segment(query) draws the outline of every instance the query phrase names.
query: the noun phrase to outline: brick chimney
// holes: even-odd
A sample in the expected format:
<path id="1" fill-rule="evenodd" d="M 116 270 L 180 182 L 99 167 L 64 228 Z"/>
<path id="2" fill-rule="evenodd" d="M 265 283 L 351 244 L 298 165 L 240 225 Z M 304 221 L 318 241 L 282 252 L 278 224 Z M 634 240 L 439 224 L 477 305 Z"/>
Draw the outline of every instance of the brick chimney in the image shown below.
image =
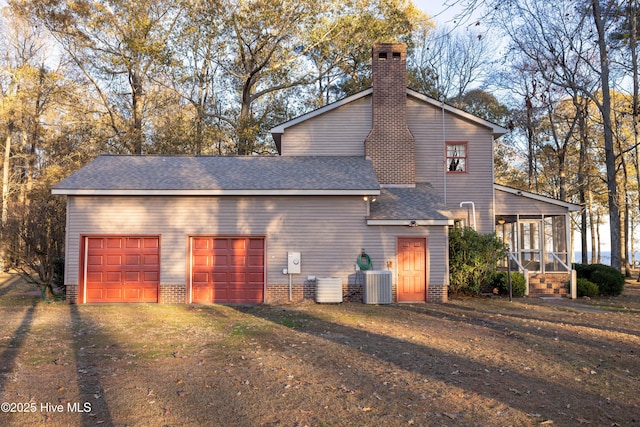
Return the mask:
<path id="1" fill-rule="evenodd" d="M 402 43 L 376 43 L 372 50 L 372 68 L 373 90 L 372 113 L 373 118 L 372 129 L 365 141 L 365 155 L 371 159 L 379 181 L 381 185 L 415 185 L 415 142 L 407 124 L 406 89 L 406 45 Z"/>

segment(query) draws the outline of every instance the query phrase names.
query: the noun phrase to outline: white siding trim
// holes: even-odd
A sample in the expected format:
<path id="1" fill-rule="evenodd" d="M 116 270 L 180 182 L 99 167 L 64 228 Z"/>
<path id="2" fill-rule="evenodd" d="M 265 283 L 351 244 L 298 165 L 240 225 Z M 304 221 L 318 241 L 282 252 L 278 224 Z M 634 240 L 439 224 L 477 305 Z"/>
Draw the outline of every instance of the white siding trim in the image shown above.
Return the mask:
<path id="1" fill-rule="evenodd" d="M 378 220 L 367 220 L 367 225 L 380 225 L 403 226 L 450 226 L 454 225 L 453 219 L 429 220 L 391 220 L 382 219 Z"/>
<path id="2" fill-rule="evenodd" d="M 307 190 L 303 189 L 278 190 L 274 189 L 270 190 L 255 190 L 251 189 L 235 190 L 214 189 L 202 190 L 156 190 L 134 189 L 53 189 L 51 194 L 58 195 L 87 196 L 325 196 L 360 195 L 364 196 L 381 194 L 379 189 L 353 189 L 349 190 L 329 189 L 328 190 L 316 189 Z"/>

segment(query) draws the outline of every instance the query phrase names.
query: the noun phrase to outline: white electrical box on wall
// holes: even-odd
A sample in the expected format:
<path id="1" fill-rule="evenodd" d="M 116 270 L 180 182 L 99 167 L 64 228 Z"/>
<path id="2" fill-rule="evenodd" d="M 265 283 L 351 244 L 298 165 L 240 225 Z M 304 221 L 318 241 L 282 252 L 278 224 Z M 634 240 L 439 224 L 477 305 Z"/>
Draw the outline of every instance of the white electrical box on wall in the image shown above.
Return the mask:
<path id="1" fill-rule="evenodd" d="M 288 273 L 291 274 L 300 274 L 301 272 L 301 259 L 300 252 L 288 252 Z"/>

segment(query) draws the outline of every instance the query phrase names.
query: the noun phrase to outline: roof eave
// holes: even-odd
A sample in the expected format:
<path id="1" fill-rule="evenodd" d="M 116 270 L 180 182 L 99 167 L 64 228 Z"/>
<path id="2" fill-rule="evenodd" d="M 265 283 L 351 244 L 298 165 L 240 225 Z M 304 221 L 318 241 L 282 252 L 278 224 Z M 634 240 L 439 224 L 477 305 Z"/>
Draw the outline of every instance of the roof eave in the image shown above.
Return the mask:
<path id="1" fill-rule="evenodd" d="M 75 189 L 53 188 L 52 194 L 57 195 L 80 196 L 334 196 L 338 195 L 343 196 L 371 196 L 380 194 L 380 190 L 375 188 L 363 189 L 268 189 L 264 190 L 248 189 L 217 189 L 195 190 L 153 189 Z"/>
<path id="2" fill-rule="evenodd" d="M 513 188 L 494 183 L 494 188 L 514 195 L 521 196 L 535 200 L 541 201 L 547 203 L 565 207 L 570 212 L 576 212 L 581 210 L 581 207 L 579 205 L 554 199 L 549 197 Z"/>
<path id="3" fill-rule="evenodd" d="M 453 219 L 425 219 L 421 220 L 399 219 L 367 219 L 367 225 L 373 225 L 406 226 L 412 227 L 421 226 L 450 226 L 454 225 Z"/>

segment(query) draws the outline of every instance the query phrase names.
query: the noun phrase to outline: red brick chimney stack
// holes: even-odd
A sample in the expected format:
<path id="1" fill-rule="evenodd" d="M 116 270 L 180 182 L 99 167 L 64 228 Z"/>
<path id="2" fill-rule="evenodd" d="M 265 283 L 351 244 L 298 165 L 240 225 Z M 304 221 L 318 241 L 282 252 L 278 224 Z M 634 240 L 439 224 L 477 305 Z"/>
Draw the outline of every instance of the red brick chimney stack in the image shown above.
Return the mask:
<path id="1" fill-rule="evenodd" d="M 415 142 L 407 124 L 406 90 L 407 86 L 406 67 L 406 45 L 402 43 L 377 43 L 373 46 L 372 65 L 373 91 L 372 112 L 373 118 L 372 129 L 365 141 L 365 155 L 371 159 L 381 185 L 415 185 Z"/>

